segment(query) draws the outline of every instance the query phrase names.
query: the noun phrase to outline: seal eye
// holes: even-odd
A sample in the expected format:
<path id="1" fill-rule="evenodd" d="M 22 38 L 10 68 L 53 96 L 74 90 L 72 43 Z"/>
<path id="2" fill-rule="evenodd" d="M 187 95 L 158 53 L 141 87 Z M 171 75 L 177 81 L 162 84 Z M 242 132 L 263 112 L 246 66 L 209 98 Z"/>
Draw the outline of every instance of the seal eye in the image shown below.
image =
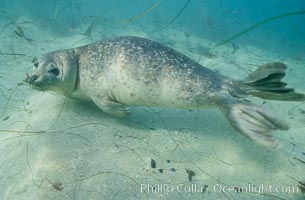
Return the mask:
<path id="1" fill-rule="evenodd" d="M 36 63 L 38 62 L 34 63 L 34 67 L 37 68 L 38 68 L 38 63 Z"/>
<path id="2" fill-rule="evenodd" d="M 55 68 L 51 69 L 47 72 L 52 74 L 54 74 L 52 75 L 58 76 L 59 74 L 60 73 L 58 68 Z"/>

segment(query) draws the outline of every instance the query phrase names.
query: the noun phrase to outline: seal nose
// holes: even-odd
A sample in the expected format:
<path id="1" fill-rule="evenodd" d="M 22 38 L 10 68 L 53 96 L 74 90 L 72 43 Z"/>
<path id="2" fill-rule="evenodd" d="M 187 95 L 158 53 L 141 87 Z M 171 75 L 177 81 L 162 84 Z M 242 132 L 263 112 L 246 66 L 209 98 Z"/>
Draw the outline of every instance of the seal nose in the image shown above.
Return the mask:
<path id="1" fill-rule="evenodd" d="M 38 79 L 38 76 L 36 75 L 32 75 L 29 79 L 29 83 L 33 82 Z"/>

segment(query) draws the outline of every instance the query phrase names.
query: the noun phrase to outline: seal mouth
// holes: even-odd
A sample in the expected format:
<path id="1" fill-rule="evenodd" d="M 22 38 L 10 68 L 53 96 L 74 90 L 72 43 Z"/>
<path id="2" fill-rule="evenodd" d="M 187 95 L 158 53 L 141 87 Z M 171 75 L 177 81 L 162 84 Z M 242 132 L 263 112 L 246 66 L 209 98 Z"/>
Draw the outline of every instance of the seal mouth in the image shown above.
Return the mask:
<path id="1" fill-rule="evenodd" d="M 44 91 L 48 89 L 42 85 L 34 84 L 29 84 L 29 85 L 32 89 L 40 91 Z"/>
<path id="2" fill-rule="evenodd" d="M 44 82 L 37 82 L 38 76 L 36 75 L 29 76 L 27 72 L 26 74 L 26 78 L 22 81 L 28 84 L 32 89 L 42 91 L 48 90 L 49 86 L 48 88 L 48 83 Z"/>

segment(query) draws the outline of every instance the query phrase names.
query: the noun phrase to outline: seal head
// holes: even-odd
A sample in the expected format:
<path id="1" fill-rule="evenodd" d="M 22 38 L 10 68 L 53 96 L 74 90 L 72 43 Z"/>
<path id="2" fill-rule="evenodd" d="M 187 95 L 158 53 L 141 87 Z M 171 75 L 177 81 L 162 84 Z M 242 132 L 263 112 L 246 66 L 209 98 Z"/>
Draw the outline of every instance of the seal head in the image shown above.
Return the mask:
<path id="1" fill-rule="evenodd" d="M 28 75 L 25 81 L 29 83 L 30 87 L 37 90 L 46 91 L 52 91 L 68 96 L 74 91 L 77 80 L 77 61 L 75 53 L 73 50 L 62 50 L 60 51 L 56 51 L 51 53 L 45 54 L 39 57 L 35 57 L 32 62 L 34 63 L 34 69 L 31 75 Z"/>

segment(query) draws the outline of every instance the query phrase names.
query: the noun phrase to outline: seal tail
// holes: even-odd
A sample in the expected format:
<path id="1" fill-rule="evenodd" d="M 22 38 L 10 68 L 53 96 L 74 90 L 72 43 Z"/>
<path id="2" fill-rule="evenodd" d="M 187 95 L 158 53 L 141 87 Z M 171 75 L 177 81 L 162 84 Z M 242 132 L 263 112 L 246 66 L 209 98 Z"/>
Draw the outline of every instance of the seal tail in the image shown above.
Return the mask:
<path id="1" fill-rule="evenodd" d="M 265 99 L 285 101 L 305 101 L 305 94 L 296 93 L 293 88 L 287 88 L 287 83 L 282 81 L 286 74 L 287 65 L 281 62 L 272 62 L 261 66 L 255 71 L 248 76 L 245 81 L 234 81 L 234 87 L 232 91 L 230 91 L 230 95 L 237 97 L 244 97 L 250 95 L 259 97 Z"/>
<path id="2" fill-rule="evenodd" d="M 221 111 L 223 112 L 233 128 L 246 137 L 255 142 L 263 146 L 275 148 L 279 146 L 278 141 L 272 137 L 272 131 L 279 130 L 288 130 L 289 127 L 285 120 L 280 117 L 270 110 L 245 101 L 240 100 L 233 98 L 229 96 L 221 97 L 218 96 L 216 101 Z"/>

